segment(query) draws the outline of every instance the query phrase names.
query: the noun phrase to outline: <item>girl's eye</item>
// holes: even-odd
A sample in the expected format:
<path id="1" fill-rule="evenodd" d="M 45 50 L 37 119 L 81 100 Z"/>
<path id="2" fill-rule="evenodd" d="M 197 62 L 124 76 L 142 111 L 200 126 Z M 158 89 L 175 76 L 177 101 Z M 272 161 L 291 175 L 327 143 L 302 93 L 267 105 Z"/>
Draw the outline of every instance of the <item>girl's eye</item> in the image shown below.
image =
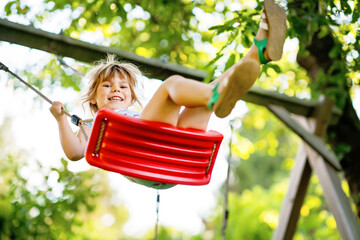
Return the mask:
<path id="1" fill-rule="evenodd" d="M 112 86 L 109 85 L 111 84 L 104 84 L 103 87 L 107 87 L 107 88 Z"/>
<path id="2" fill-rule="evenodd" d="M 122 85 L 124 86 L 122 86 L 120 87 L 124 89 L 128 87 L 126 85 Z"/>

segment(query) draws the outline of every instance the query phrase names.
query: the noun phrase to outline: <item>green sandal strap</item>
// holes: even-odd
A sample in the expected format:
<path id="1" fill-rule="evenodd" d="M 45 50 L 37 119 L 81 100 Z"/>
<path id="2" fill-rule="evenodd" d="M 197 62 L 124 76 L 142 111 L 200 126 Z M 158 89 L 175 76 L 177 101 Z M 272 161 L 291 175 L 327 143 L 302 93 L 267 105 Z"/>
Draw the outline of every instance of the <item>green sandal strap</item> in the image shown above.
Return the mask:
<path id="1" fill-rule="evenodd" d="M 266 38 L 262 40 L 256 40 L 254 37 L 254 42 L 258 49 L 258 51 L 259 59 L 261 64 L 265 64 L 269 62 L 265 57 L 264 55 L 264 51 L 267 45 L 267 38 Z"/>
<path id="2" fill-rule="evenodd" d="M 219 86 L 220 82 L 218 83 L 214 86 L 213 91 L 212 89 L 213 94 L 208 103 L 208 109 L 211 110 L 212 110 L 213 106 L 217 101 L 221 95 L 217 90 L 218 86 Z"/>

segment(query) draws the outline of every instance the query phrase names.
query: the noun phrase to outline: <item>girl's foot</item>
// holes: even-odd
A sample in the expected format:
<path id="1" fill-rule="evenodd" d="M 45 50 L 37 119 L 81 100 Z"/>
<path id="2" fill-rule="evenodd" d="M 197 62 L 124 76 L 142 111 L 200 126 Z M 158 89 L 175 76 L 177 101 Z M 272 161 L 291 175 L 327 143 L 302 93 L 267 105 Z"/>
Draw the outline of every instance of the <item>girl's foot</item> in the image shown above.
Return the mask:
<path id="1" fill-rule="evenodd" d="M 276 61 L 280 59 L 282 55 L 286 32 L 286 16 L 285 11 L 272 0 L 264 0 L 264 9 L 261 20 L 260 24 L 260 28 L 258 33 L 254 40 L 255 45 L 258 49 L 258 54 L 260 63 L 264 64 L 270 61 Z"/>
<path id="2" fill-rule="evenodd" d="M 286 16 L 283 9 L 271 0 L 264 0 L 264 10 L 260 24 L 260 28 L 254 40 L 255 45 L 250 50 L 251 53 L 246 56 L 238 63 L 228 70 L 229 72 L 224 74 L 222 78 L 214 87 L 212 96 L 208 103 L 208 107 L 210 110 L 214 110 L 216 116 L 223 118 L 229 115 L 234 107 L 237 101 L 244 96 L 254 83 L 260 74 L 260 63 L 264 64 L 270 61 L 275 61 L 280 59 L 282 55 L 286 32 Z"/>
<path id="3" fill-rule="evenodd" d="M 220 82 L 215 85 L 213 90 L 213 94 L 211 98 L 208 103 L 208 107 L 210 110 L 214 110 L 216 116 L 223 118 L 229 115 L 234 107 L 237 101 L 244 96 L 254 83 L 259 75 L 260 73 L 260 66 L 258 62 L 254 60 L 247 60 L 239 62 L 227 76 Z"/>

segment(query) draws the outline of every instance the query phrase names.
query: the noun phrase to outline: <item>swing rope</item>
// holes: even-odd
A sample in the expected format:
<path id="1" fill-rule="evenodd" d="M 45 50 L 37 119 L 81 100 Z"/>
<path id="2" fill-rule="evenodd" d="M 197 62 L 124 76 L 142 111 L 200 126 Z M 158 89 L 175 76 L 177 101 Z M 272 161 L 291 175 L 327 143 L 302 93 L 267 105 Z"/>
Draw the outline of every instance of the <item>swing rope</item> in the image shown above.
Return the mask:
<path id="1" fill-rule="evenodd" d="M 31 85 L 22 79 L 16 74 L 9 70 L 4 64 L 0 62 L 0 69 L 11 74 L 11 75 L 19 80 L 28 87 L 34 91 L 45 100 L 52 105 L 53 103 L 52 101 L 35 88 Z M 71 117 L 70 113 L 64 112 L 67 116 Z"/>
<path id="2" fill-rule="evenodd" d="M 18 79 L 20 82 L 24 84 L 32 90 L 50 104 L 52 105 L 53 103 L 53 101 L 52 101 L 38 90 L 27 82 L 21 78 L 16 74 L 12 72 L 9 68 L 2 63 L 0 61 L 0 70 L 2 70 L 9 73 L 14 77 Z M 71 121 L 74 125 L 79 126 L 87 142 L 88 138 L 88 137 L 82 125 L 93 120 L 90 119 L 86 120 L 82 120 L 81 118 L 76 115 L 72 115 L 66 111 L 64 110 L 62 110 L 65 115 L 71 118 Z"/>
<path id="3" fill-rule="evenodd" d="M 229 145 L 229 152 L 227 160 L 228 164 L 227 173 L 227 177 L 225 182 L 224 199 L 224 207 L 223 222 L 221 234 L 222 235 L 222 239 L 225 240 L 226 238 L 226 232 L 227 224 L 229 216 L 228 202 L 229 188 L 230 174 L 231 170 L 232 150 L 232 144 L 233 128 L 234 130 L 233 124 L 233 120 L 231 120 L 230 123 L 231 132 L 230 136 Z"/>
<path id="4" fill-rule="evenodd" d="M 155 231 L 155 235 L 154 240 L 157 240 L 158 238 L 158 233 L 159 217 L 159 211 L 160 199 L 160 195 L 159 190 L 157 190 L 156 205 L 156 220 Z"/>
<path id="5" fill-rule="evenodd" d="M 82 77 L 86 76 L 85 75 L 72 67 L 66 63 L 63 59 L 63 57 L 59 55 L 57 59 L 59 61 L 60 65 L 66 66 L 65 67 L 70 69 L 78 75 Z"/>
<path id="6" fill-rule="evenodd" d="M 72 67 L 66 63 L 61 55 L 59 55 L 57 59 L 59 61 L 60 65 L 62 65 L 67 68 L 71 69 L 73 72 L 81 77 L 84 77 L 85 75 Z M 82 125 L 83 124 L 90 122 L 93 122 L 93 119 L 87 119 L 85 120 L 80 120 L 81 122 L 80 126 L 79 126 L 86 140 L 87 142 L 88 140 L 88 136 L 85 131 Z"/>

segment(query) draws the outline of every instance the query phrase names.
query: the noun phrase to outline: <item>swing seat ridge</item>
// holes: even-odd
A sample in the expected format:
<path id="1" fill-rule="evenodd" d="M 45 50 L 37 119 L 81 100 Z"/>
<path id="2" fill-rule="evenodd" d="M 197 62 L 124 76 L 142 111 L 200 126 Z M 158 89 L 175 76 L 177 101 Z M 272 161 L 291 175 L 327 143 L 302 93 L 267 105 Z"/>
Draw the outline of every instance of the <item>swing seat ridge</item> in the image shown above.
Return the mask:
<path id="1" fill-rule="evenodd" d="M 109 109 L 100 109 L 96 115 L 91 132 L 85 154 L 85 158 L 90 165 L 121 174 L 133 180 L 133 178 L 163 184 L 205 185 L 209 183 L 217 154 L 223 137 L 223 135 L 215 131 L 205 131 L 194 129 L 187 129 L 173 126 L 168 124 L 144 120 L 123 115 Z"/>

